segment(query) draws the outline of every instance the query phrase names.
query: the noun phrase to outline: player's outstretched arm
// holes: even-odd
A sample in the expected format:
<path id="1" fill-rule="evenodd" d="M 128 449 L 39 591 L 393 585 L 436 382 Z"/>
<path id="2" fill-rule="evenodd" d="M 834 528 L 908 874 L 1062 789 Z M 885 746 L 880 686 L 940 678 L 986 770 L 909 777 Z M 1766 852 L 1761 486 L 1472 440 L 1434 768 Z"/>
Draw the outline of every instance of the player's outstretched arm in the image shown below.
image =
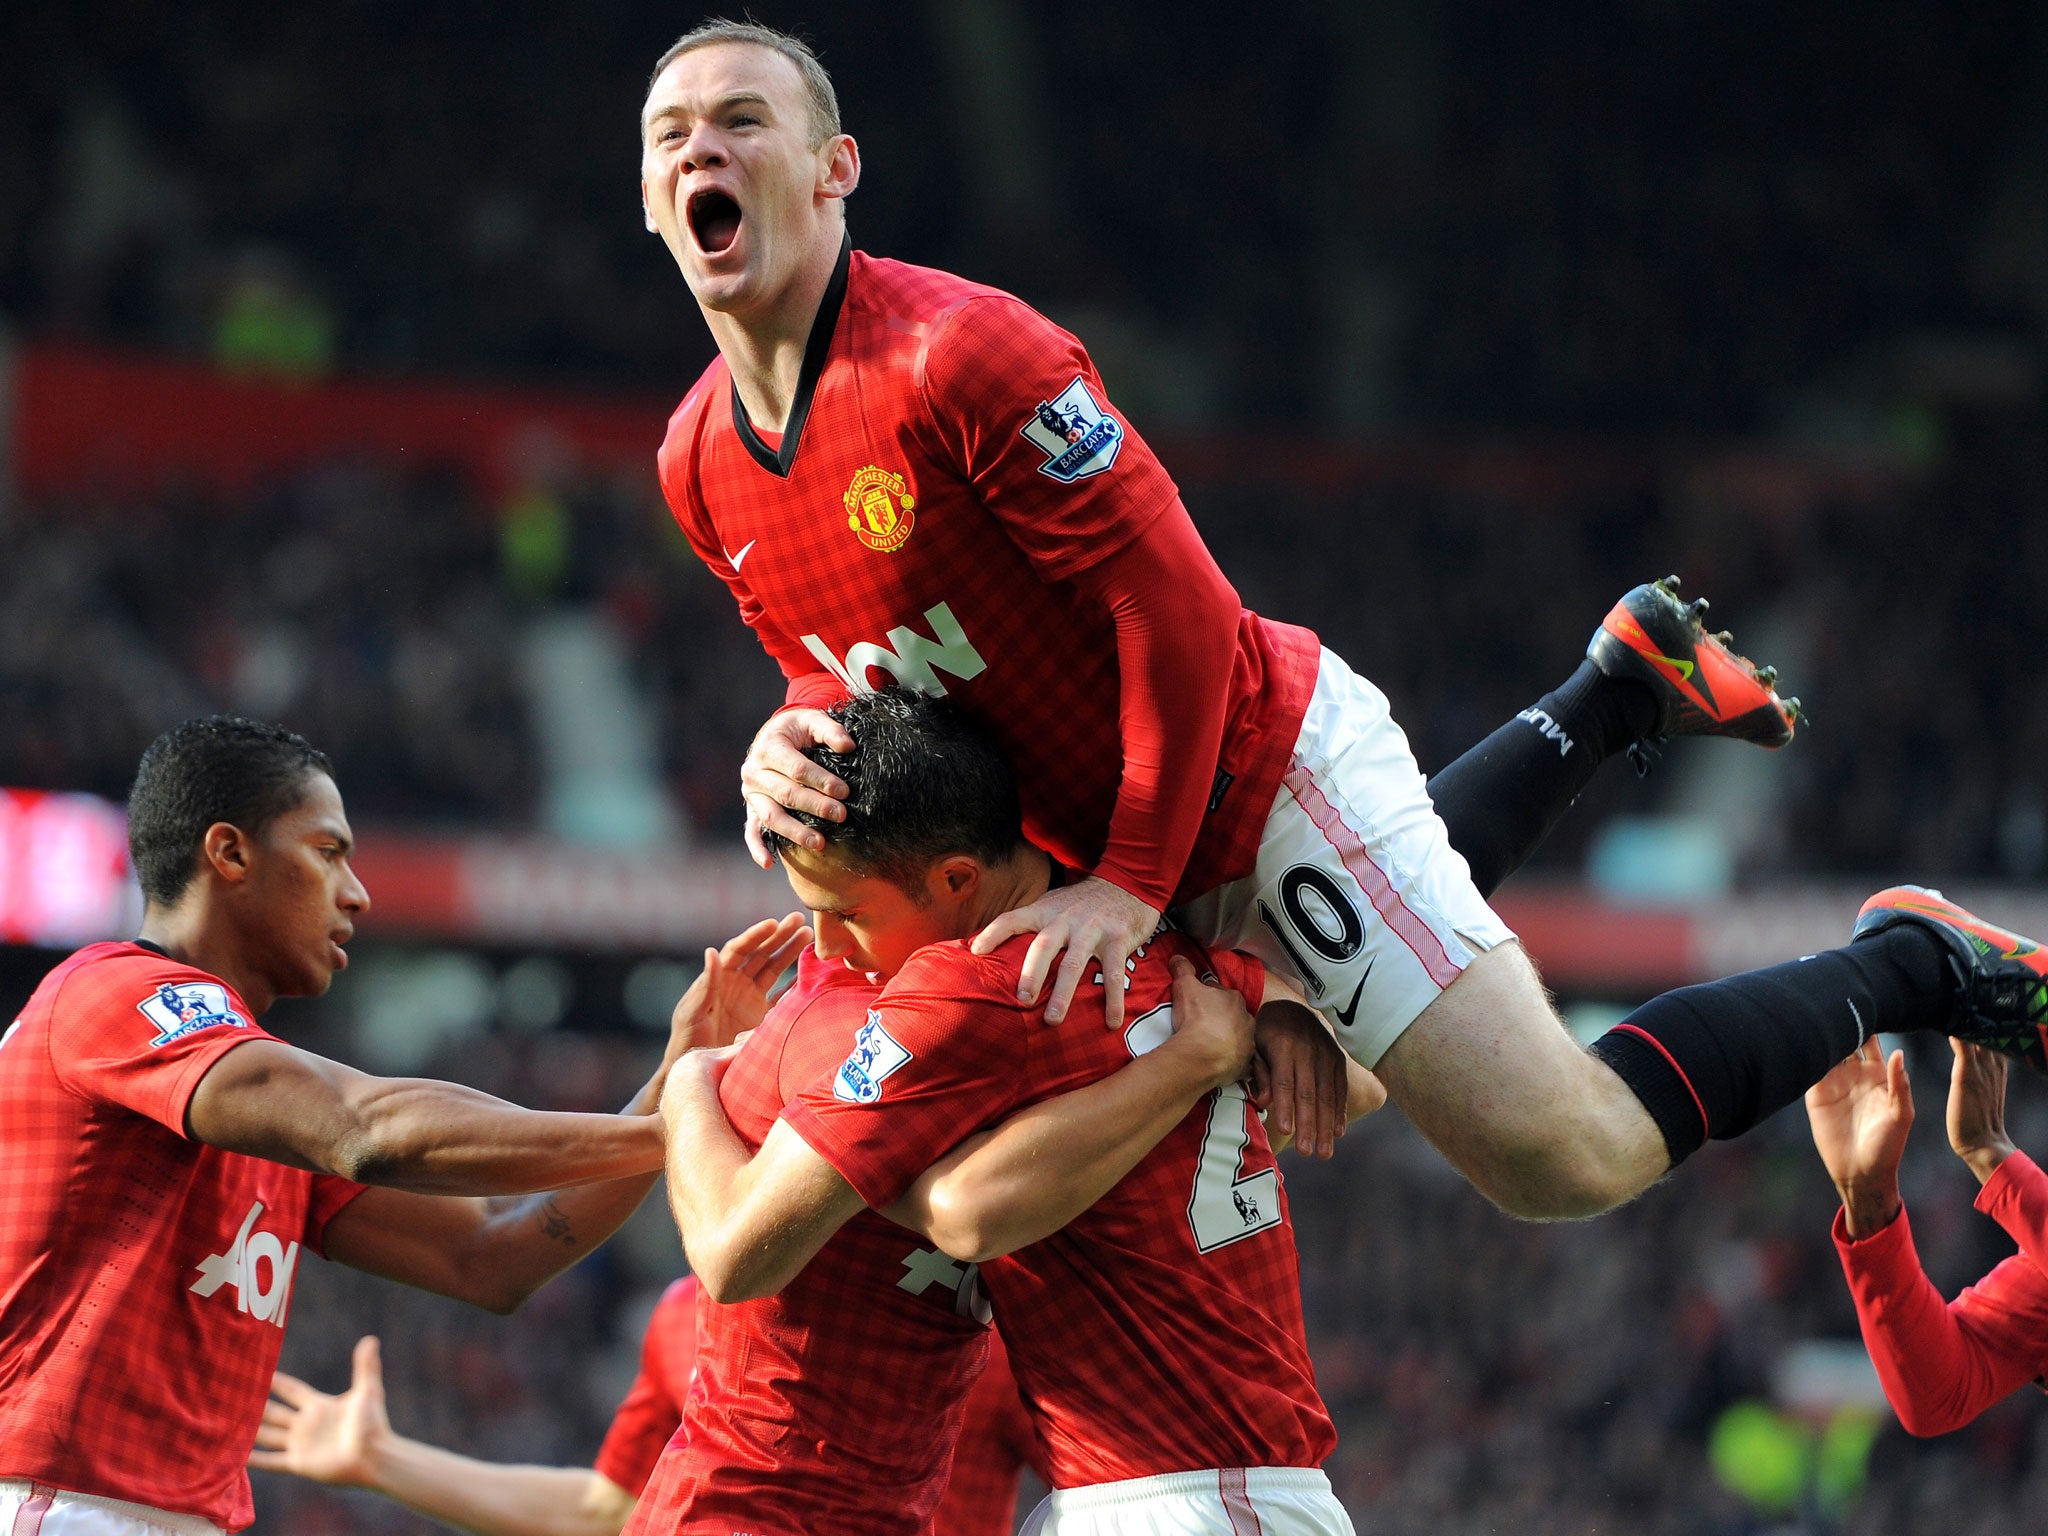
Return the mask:
<path id="1" fill-rule="evenodd" d="M 593 1469 L 495 1464 L 466 1457 L 396 1434 L 388 1422 L 378 1340 L 365 1336 L 355 1347 L 352 1384 L 339 1396 L 322 1393 L 288 1373 L 276 1372 L 249 1464 L 256 1469 L 294 1474 L 323 1484 L 360 1487 L 382 1493 L 437 1521 L 484 1536 L 616 1536 L 635 1506 L 635 1497 Z"/>
<path id="2" fill-rule="evenodd" d="M 1905 1429 L 1918 1436 L 1956 1430 L 2031 1378 L 2048 1362 L 2048 1277 L 2023 1259 L 2010 1259 L 1951 1303 L 1945 1303 L 1922 1269 L 1899 1193 L 1897 1173 L 1913 1118 L 1911 1091 L 1900 1051 L 1887 1056 L 1870 1040 L 1807 1093 L 1806 1103 L 1817 1148 L 1843 1202 L 1835 1237 L 1867 1347 L 1888 1398 Z M 1953 1127 L 1965 1072 L 1960 1058 L 1950 1106 Z"/>
<path id="3" fill-rule="evenodd" d="M 757 1152 L 750 1153 L 726 1119 L 717 1093 L 734 1049 L 691 1051 L 671 1071 L 660 1105 L 667 1136 L 666 1187 L 691 1268 L 712 1300 L 724 1305 L 774 1294 L 795 1277 L 833 1234 L 864 1207 L 864 1201 L 845 1178 L 779 1119 Z"/>
<path id="4" fill-rule="evenodd" d="M 424 1194 L 502 1195 L 532 1192 L 644 1173 L 661 1166 L 660 1126 L 650 1114 L 536 1113 L 466 1087 L 433 1080 L 376 1077 L 267 1038 L 251 1041 L 225 1053 L 204 1075 L 187 1107 L 187 1133 L 207 1144 L 305 1169 Z"/>
<path id="5" fill-rule="evenodd" d="M 393 1189 L 370 1190 L 352 1201 L 329 1223 L 324 1238 L 326 1256 L 356 1268 L 500 1312 L 512 1312 L 541 1286 L 606 1240 L 637 1209 L 657 1175 L 652 1171 L 524 1196 L 491 1199 L 425 1195 Z M 647 1117 L 657 1110 L 660 1090 L 673 1063 L 689 1049 L 722 1046 L 762 1022 L 769 990 L 803 947 L 810 932 L 796 913 L 779 920 L 763 920 L 705 956 L 705 970 L 676 1006 L 664 1062 L 623 1113 Z"/>

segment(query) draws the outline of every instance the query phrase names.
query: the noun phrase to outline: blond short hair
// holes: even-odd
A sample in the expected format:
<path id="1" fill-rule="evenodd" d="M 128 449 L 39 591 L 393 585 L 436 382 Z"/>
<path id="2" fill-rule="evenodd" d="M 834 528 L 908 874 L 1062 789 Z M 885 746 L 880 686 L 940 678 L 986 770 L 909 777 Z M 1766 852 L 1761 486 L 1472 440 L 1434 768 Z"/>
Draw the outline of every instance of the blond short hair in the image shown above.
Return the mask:
<path id="1" fill-rule="evenodd" d="M 649 89 L 671 63 L 685 54 L 707 46 L 729 43 L 753 44 L 777 52 L 796 66 L 805 87 L 813 130 L 813 148 L 842 131 L 836 93 L 829 76 L 811 47 L 802 39 L 760 24 L 713 18 L 685 33 L 659 58 L 650 76 Z"/>

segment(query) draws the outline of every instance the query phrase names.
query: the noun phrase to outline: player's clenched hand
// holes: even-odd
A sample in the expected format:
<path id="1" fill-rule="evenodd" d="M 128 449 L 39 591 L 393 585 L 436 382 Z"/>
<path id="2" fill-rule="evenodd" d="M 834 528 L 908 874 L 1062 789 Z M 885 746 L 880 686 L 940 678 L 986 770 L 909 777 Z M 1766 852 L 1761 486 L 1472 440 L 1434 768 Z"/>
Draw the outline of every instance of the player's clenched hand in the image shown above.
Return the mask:
<path id="1" fill-rule="evenodd" d="M 666 1060 L 672 1062 L 687 1051 L 731 1044 L 740 1035 L 758 1026 L 766 1014 L 769 993 L 788 966 L 797 959 L 811 935 L 800 912 L 757 922 L 719 948 L 705 950 L 703 971 L 674 1007 Z"/>
<path id="2" fill-rule="evenodd" d="M 1049 1024 L 1062 1022 L 1082 981 L 1097 974 L 1103 982 L 1106 1023 L 1111 1030 L 1122 1029 L 1128 959 L 1156 931 L 1162 914 L 1141 899 L 1098 877 L 1089 876 L 1071 885 L 1052 889 L 1032 904 L 1000 915 L 973 938 L 972 951 L 986 956 L 1016 934 L 1036 934 L 1026 954 L 1019 981 L 1018 999 L 1028 1005 L 1037 1001 L 1055 961 L 1061 962 L 1044 1015 Z"/>
<path id="3" fill-rule="evenodd" d="M 392 1435 L 386 1409 L 378 1339 L 366 1335 L 354 1346 L 352 1383 L 346 1393 L 336 1396 L 320 1392 L 303 1381 L 282 1371 L 276 1372 L 248 1464 L 259 1470 L 286 1472 L 333 1485 L 374 1486 L 377 1480 L 376 1460 L 379 1449 Z"/>
<path id="4" fill-rule="evenodd" d="M 762 834 L 764 827 L 814 851 L 825 847 L 822 835 L 789 815 L 787 807 L 835 821 L 845 819 L 841 802 L 850 791 L 842 780 L 804 755 L 805 748 L 818 744 L 840 753 L 853 752 L 856 743 L 846 729 L 822 710 L 799 708 L 778 712 L 759 730 L 742 766 L 742 794 L 747 810 L 746 843 L 754 859 L 764 870 L 773 864 Z"/>
<path id="5" fill-rule="evenodd" d="M 724 1076 L 740 1048 L 737 1043 L 689 1051 L 679 1059 L 669 1073 L 658 1104 L 665 1132 L 672 1128 L 677 1118 L 690 1112 L 690 1105 L 714 1105 Z"/>
<path id="6" fill-rule="evenodd" d="M 2008 1069 L 2007 1057 L 1986 1048 L 1951 1039 L 1955 1057 L 1947 1108 L 1947 1128 L 1952 1148 L 1983 1185 L 1996 1170 L 2016 1149 L 2005 1132 L 2004 1115 Z"/>
<path id="7" fill-rule="evenodd" d="M 1335 1139 L 1344 1133 L 1349 1098 L 1348 1059 L 1322 1021 L 1304 1005 L 1283 999 L 1266 1003 L 1257 1018 L 1252 1097 L 1260 1109 L 1269 1113 L 1271 1128 L 1282 1137 L 1291 1137 L 1300 1153 L 1326 1159 L 1333 1155 Z"/>
<path id="8" fill-rule="evenodd" d="M 1915 1113 L 1902 1051 L 1893 1051 L 1888 1059 L 1874 1038 L 1834 1068 L 1804 1096 L 1815 1145 L 1841 1197 L 1851 1238 L 1863 1238 L 1889 1224 L 1900 1207 L 1896 1175 Z"/>
<path id="9" fill-rule="evenodd" d="M 1171 1020 L 1174 1034 L 1160 1049 L 1185 1053 L 1196 1065 L 1200 1080 L 1215 1088 L 1241 1080 L 1248 1069 L 1254 1046 L 1255 1020 L 1239 993 L 1203 980 L 1189 960 L 1176 955 L 1168 961 L 1173 979 Z"/>

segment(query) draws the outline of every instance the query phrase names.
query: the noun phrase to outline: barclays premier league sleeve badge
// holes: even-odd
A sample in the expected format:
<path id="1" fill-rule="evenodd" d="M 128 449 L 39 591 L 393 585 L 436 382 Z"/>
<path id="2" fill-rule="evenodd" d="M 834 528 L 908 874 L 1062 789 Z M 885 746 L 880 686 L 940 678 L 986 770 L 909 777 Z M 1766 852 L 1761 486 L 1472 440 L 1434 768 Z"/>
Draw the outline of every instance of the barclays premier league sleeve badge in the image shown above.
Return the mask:
<path id="1" fill-rule="evenodd" d="M 836 1098 L 849 1103 L 872 1104 L 880 1098 L 882 1081 L 913 1059 L 913 1055 L 890 1036 L 882 1024 L 879 1010 L 870 1010 L 865 1024 L 856 1036 L 853 1050 L 835 1077 L 833 1091 Z"/>
<path id="2" fill-rule="evenodd" d="M 1039 471 L 1065 484 L 1106 471 L 1114 464 L 1124 436 L 1124 428 L 1098 404 L 1083 378 L 1079 376 L 1055 400 L 1039 402 L 1032 419 L 1021 429 L 1024 437 L 1048 456 Z"/>
<path id="3" fill-rule="evenodd" d="M 159 1032 L 149 1045 L 153 1049 L 219 1024 L 245 1028 L 250 1024 L 230 1003 L 225 987 L 212 983 L 191 983 L 180 985 L 164 983 L 148 998 L 137 1004 L 138 1009 Z"/>

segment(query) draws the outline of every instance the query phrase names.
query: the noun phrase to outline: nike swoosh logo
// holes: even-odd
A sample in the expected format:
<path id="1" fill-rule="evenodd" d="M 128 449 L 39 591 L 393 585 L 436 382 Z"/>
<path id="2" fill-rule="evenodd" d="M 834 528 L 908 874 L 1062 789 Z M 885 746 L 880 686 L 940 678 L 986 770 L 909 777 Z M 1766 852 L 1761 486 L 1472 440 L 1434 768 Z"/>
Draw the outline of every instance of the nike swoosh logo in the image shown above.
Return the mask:
<path id="1" fill-rule="evenodd" d="M 734 570 L 738 572 L 747 556 L 754 547 L 758 539 L 751 541 L 736 553 L 725 551 L 729 562 Z"/>
<path id="2" fill-rule="evenodd" d="M 1351 1027 L 1356 1013 L 1363 986 L 1371 971 L 1374 961 L 1369 962 L 1346 1008 L 1333 1010 L 1340 1026 L 1347 1029 Z"/>
<path id="3" fill-rule="evenodd" d="M 1691 681 L 1695 668 L 1694 662 L 1667 657 L 1653 651 L 1649 653 L 1654 660 L 1662 662 L 1678 671 L 1682 680 Z"/>

